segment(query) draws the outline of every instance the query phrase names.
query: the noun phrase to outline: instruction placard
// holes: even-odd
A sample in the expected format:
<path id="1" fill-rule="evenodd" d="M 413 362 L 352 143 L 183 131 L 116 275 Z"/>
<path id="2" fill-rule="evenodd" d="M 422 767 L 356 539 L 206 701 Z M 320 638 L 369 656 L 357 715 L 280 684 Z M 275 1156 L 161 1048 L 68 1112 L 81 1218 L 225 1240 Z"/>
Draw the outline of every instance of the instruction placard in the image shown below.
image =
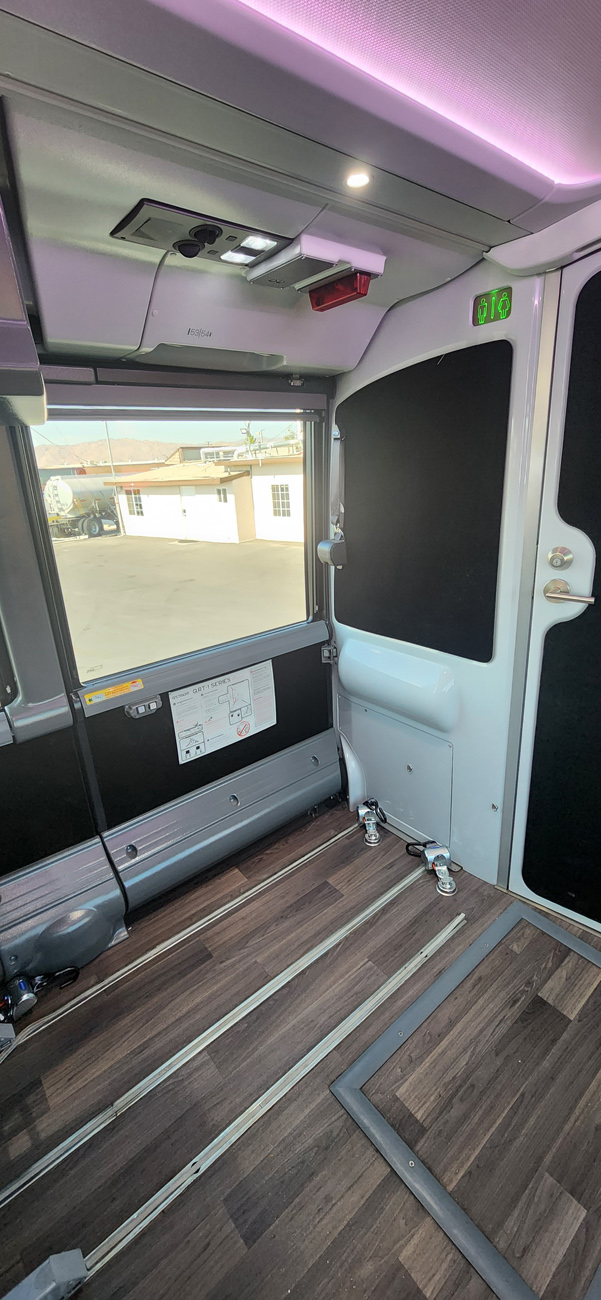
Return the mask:
<path id="1" fill-rule="evenodd" d="M 186 763 L 275 725 L 276 721 L 276 705 L 272 661 L 270 660 L 169 693 L 179 764 Z"/>

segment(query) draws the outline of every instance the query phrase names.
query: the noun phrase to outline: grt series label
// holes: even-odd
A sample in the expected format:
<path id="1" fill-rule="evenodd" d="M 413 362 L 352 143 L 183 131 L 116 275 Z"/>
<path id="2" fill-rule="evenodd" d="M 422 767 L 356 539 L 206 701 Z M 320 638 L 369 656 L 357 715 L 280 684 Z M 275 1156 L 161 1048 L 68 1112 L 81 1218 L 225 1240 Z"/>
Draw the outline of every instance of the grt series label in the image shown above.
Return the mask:
<path id="1" fill-rule="evenodd" d="M 272 660 L 233 672 L 169 693 L 179 764 L 186 763 L 275 725 L 276 721 L 276 707 Z"/>

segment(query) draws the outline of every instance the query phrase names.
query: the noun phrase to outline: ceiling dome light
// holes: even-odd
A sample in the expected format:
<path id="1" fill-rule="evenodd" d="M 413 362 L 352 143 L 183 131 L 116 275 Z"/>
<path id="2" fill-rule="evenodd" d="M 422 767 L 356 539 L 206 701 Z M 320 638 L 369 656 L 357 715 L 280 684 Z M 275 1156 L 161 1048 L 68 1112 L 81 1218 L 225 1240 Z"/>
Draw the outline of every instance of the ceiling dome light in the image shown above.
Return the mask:
<path id="1" fill-rule="evenodd" d="M 370 176 L 364 171 L 354 171 L 349 174 L 346 179 L 346 184 L 351 188 L 362 188 L 370 183 Z"/>
<path id="2" fill-rule="evenodd" d="M 228 263 L 241 264 L 247 264 L 253 261 L 259 255 L 256 253 L 244 252 L 240 249 L 232 250 L 221 254 L 220 260 Z"/>

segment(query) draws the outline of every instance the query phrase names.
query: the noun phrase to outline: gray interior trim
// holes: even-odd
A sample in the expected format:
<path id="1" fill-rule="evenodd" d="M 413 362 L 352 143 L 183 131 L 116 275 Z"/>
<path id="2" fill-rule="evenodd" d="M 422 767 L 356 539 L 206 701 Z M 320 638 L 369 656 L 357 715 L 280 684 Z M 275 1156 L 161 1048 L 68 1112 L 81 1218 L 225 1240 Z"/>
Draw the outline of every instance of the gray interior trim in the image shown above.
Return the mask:
<path id="1" fill-rule="evenodd" d="M 88 682 L 78 693 L 85 715 L 89 716 L 116 708 L 122 708 L 130 701 L 128 696 L 87 704 L 84 696 L 112 685 L 130 677 L 142 676 L 143 690 L 136 693 L 134 700 L 140 703 L 154 695 L 205 680 L 217 674 L 232 672 L 254 663 L 259 663 L 310 645 L 328 642 L 329 636 L 327 624 L 319 620 L 263 633 L 146 667 L 136 668 Z"/>
<path id="2" fill-rule="evenodd" d="M 241 418 L 281 419 L 296 415 L 306 418 L 309 413 L 317 413 L 322 418 L 327 406 L 327 397 L 324 393 L 292 390 L 278 393 L 210 388 L 179 388 L 177 384 L 145 387 L 141 381 L 136 384 L 93 384 L 49 382 L 47 386 L 49 417 L 62 420 L 87 418 L 106 419 L 135 418 L 138 411 L 143 411 L 145 419 L 165 419 L 165 410 L 181 419 L 223 418 L 227 420 Z"/>
<path id="3" fill-rule="evenodd" d="M 65 1300 L 74 1293 L 87 1278 L 88 1272 L 81 1250 L 77 1249 L 52 1255 L 6 1295 L 4 1300 Z"/>
<path id="4" fill-rule="evenodd" d="M 100 839 L 95 838 L 4 877 L 2 881 L 2 919 L 0 927 L 0 960 L 7 975 L 58 970 L 71 965 L 81 966 L 108 947 L 122 927 L 125 908 L 123 896 Z"/>
<path id="5" fill-rule="evenodd" d="M 110 831 L 104 835 L 105 845 L 125 888 L 130 906 L 135 908 L 279 826 L 341 789 L 341 774 L 335 732 L 331 729 L 187 796 Z"/>
<path id="6" fill-rule="evenodd" d="M 100 365 L 95 366 L 95 376 L 99 385 L 111 384 L 136 386 L 145 388 L 150 385 L 164 388 L 218 390 L 223 390 L 224 376 L 223 371 L 198 370 L 194 371 L 153 368 L 146 367 L 143 372 L 136 365 L 129 369 L 123 362 L 120 366 Z M 230 372 L 227 377 L 227 391 L 240 393 L 256 400 L 256 394 L 279 394 L 284 404 L 289 397 L 294 402 L 299 395 L 317 394 L 320 398 L 334 391 L 334 380 L 325 376 L 296 376 L 265 374 L 256 375 Z M 85 378 L 77 381 L 71 377 L 60 382 L 95 382 Z M 61 376 L 56 376 L 58 383 Z"/>
<path id="7" fill-rule="evenodd" d="M 367 220 L 388 221 L 390 227 L 442 242 L 446 246 L 483 249 L 517 237 L 524 231 L 495 216 L 375 166 L 371 168 L 371 200 L 347 197 L 344 178 L 354 157 L 200 93 L 4 12 L 0 16 L 0 85 L 8 92 L 15 91 L 86 112 L 96 119 L 125 126 L 143 136 L 177 143 L 178 148 L 191 150 L 207 160 L 231 166 L 234 159 L 239 175 L 246 170 L 256 183 L 276 192 L 312 194 L 343 212 Z"/>
<path id="8" fill-rule="evenodd" d="M 14 448 L 9 429 L 0 425 L 0 613 L 6 642 L 19 692 L 15 700 L 5 708 L 17 742 L 72 725 L 72 717 L 63 681 L 33 539 L 18 473 Z"/>
<path id="9" fill-rule="evenodd" d="M 45 391 L 37 353 L 22 298 L 2 203 L 0 201 L 0 417 L 10 423 L 43 421 L 45 417 Z"/>
<path id="10" fill-rule="evenodd" d="M 532 422 L 532 435 L 522 548 L 522 560 L 514 652 L 507 748 L 507 757 L 503 798 L 497 882 L 500 887 L 508 888 L 513 837 L 515 809 L 532 616 L 532 598 L 537 558 L 537 541 L 542 501 L 542 492 L 550 411 L 550 405 L 561 282 L 561 272 L 551 272 L 545 278 L 537 375 Z"/>
<path id="11" fill-rule="evenodd" d="M 365 1096 L 361 1090 L 368 1081 L 399 1049 L 407 1040 L 459 985 L 512 930 L 523 919 L 601 969 L 601 953 L 524 904 L 514 903 L 399 1017 L 375 1041 L 331 1086 L 331 1090 L 399 1176 L 456 1246 L 501 1300 L 538 1300 L 537 1296 L 467 1215 Z M 598 1300 L 601 1293 L 601 1266 L 586 1293 L 585 1300 Z"/>

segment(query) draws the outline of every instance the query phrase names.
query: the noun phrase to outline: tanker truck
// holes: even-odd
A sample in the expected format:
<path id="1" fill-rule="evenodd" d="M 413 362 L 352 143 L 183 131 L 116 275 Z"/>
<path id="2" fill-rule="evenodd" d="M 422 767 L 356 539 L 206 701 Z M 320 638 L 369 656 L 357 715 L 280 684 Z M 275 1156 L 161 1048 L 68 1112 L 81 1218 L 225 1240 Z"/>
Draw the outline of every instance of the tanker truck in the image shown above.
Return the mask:
<path id="1" fill-rule="evenodd" d="M 106 534 L 118 534 L 121 530 L 113 496 L 104 486 L 103 478 L 94 476 L 78 476 L 70 480 L 68 477 L 54 476 L 49 478 L 44 487 L 44 498 L 50 531 L 53 537 L 70 537 L 80 535 L 99 537 Z"/>

